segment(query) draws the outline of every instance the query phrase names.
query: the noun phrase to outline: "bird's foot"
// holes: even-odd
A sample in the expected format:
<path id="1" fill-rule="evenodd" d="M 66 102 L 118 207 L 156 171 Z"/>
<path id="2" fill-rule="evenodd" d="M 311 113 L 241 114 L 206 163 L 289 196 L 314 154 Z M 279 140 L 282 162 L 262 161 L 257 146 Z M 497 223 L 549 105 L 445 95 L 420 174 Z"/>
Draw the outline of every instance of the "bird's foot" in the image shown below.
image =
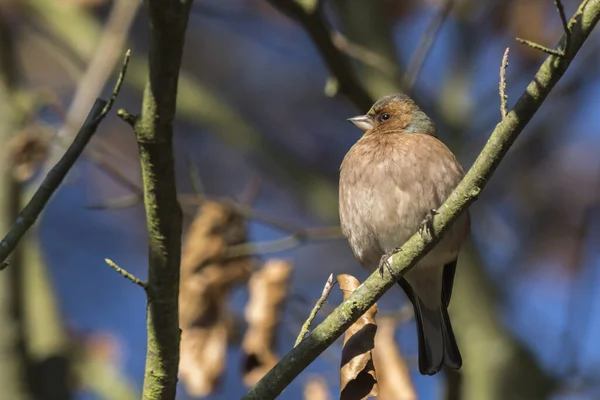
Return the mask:
<path id="1" fill-rule="evenodd" d="M 433 235 L 433 230 L 434 216 L 438 214 L 437 209 L 431 209 L 426 215 L 424 219 L 421 223 L 419 227 L 419 233 L 423 239 L 427 239 L 425 238 L 431 239 Z"/>
<path id="2" fill-rule="evenodd" d="M 389 258 L 402 250 L 400 247 L 396 247 L 390 252 L 384 254 L 380 259 L 379 267 L 378 270 L 382 278 L 383 276 L 384 269 L 387 269 L 391 276 L 395 278 L 397 281 L 400 277 L 391 269 L 391 266 L 389 262 Z"/>

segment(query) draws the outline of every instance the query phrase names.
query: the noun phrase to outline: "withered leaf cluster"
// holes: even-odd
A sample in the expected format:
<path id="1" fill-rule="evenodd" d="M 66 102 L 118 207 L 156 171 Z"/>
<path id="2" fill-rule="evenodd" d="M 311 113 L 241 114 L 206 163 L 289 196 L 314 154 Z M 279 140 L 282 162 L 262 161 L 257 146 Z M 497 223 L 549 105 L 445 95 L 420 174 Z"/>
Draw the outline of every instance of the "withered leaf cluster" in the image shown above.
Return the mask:
<path id="1" fill-rule="evenodd" d="M 276 332 L 281 319 L 293 267 L 288 261 L 273 259 L 267 261 L 261 268 L 253 269 L 256 260 L 249 257 L 229 258 L 226 253 L 229 247 L 248 242 L 245 221 L 231 204 L 205 200 L 199 209 L 187 233 L 183 248 L 180 294 L 180 326 L 182 331 L 179 375 L 189 394 L 200 397 L 209 395 L 217 388 L 225 367 L 230 339 L 234 334 L 234 316 L 228 308 L 230 292 L 237 286 L 248 284 L 249 299 L 245 309 L 246 328 L 242 342 L 242 378 L 245 385 L 252 386 L 280 360 L 276 350 Z M 412 400 L 416 397 L 406 367 L 394 338 L 395 322 L 384 318 L 379 333 L 376 320 L 377 305 L 375 305 L 345 332 L 341 366 L 341 400 L 365 399 L 380 395 L 382 399 Z M 326 381 L 311 379 L 305 387 L 305 398 L 329 398 Z M 340 275 L 337 279 L 346 300 L 359 285 L 359 281 L 350 275 Z M 374 365 L 378 366 L 378 377 Z"/>
<path id="2" fill-rule="evenodd" d="M 246 243 L 247 236 L 244 218 L 230 204 L 213 201 L 204 201 L 187 233 L 183 248 L 180 293 L 180 326 L 182 330 L 179 375 L 189 394 L 200 397 L 209 395 L 217 388 L 224 370 L 229 342 L 234 333 L 234 316 L 228 308 L 229 296 L 234 287 L 248 283 L 249 299 L 245 311 L 247 327 L 242 343 L 243 357 L 242 367 L 243 380 L 246 385 L 252 385 L 264 375 L 279 359 L 275 351 L 276 330 L 288 288 L 293 265 L 283 260 L 268 260 L 262 268 L 253 271 L 253 259 L 246 257 L 230 258 L 226 256 L 228 247 Z"/>
<path id="3" fill-rule="evenodd" d="M 244 354 L 243 373 L 244 383 L 248 386 L 255 384 L 263 375 L 275 365 L 279 358 L 275 352 L 276 327 L 280 320 L 281 310 L 288 293 L 288 284 L 292 271 L 291 263 L 281 260 L 269 260 L 261 270 L 253 274 L 249 283 L 250 298 L 245 310 L 245 315 L 248 326 L 242 345 Z"/>
<path id="4" fill-rule="evenodd" d="M 180 326 L 182 330 L 179 375 L 188 392 L 195 396 L 206 396 L 216 388 L 225 366 L 226 354 L 231 325 L 231 317 L 227 308 L 229 294 L 234 286 L 246 283 L 252 272 L 251 260 L 247 257 L 228 260 L 223 260 L 222 256 L 229 246 L 246 242 L 247 237 L 244 219 L 231 207 L 217 202 L 207 201 L 200 208 L 187 233 L 183 248 L 181 268 L 180 299 Z"/>

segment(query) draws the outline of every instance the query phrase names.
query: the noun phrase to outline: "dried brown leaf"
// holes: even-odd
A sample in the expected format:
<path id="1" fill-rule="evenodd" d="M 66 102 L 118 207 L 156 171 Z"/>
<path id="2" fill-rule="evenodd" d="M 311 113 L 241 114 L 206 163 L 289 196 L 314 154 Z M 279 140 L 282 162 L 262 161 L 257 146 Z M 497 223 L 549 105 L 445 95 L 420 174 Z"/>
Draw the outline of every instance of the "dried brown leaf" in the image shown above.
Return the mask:
<path id="1" fill-rule="evenodd" d="M 382 400 L 413 400 L 417 399 L 416 393 L 412 382 L 410 378 L 409 370 L 399 348 L 395 338 L 397 319 L 393 317 L 379 318 L 377 333 L 375 339 L 375 348 L 373 352 L 373 357 L 377 372 L 377 378 L 379 386 L 379 394 L 378 398 Z"/>
<path id="2" fill-rule="evenodd" d="M 49 146 L 48 137 L 38 130 L 32 129 L 20 131 L 9 143 L 6 149 L 7 158 L 12 170 L 12 174 L 15 180 L 19 182 L 23 182 L 29 180 L 37 171 L 48 155 L 48 148 Z"/>
<path id="3" fill-rule="evenodd" d="M 304 400 L 331 400 L 331 395 L 326 381 L 322 377 L 318 376 L 312 376 L 307 382 L 304 387 Z"/>
<path id="4" fill-rule="evenodd" d="M 182 330 L 180 354 L 179 375 L 186 388 L 187 392 L 192 396 L 203 397 L 211 394 L 218 385 L 225 366 L 227 346 L 227 326 L 225 321 L 220 320 L 209 328 L 194 328 Z"/>
<path id="5" fill-rule="evenodd" d="M 252 386 L 269 370 L 275 365 L 279 358 L 275 351 L 276 328 L 280 320 L 283 303 L 288 293 L 288 286 L 293 267 L 289 262 L 281 260 L 269 260 L 261 270 L 255 272 L 251 277 L 249 283 L 249 301 L 245 310 L 245 314 L 248 327 L 242 345 L 244 354 L 243 371 L 243 380 L 245 385 Z"/>
<path id="6" fill-rule="evenodd" d="M 341 380 L 340 387 L 341 393 L 340 400 L 366 399 L 378 395 L 378 386 L 372 357 L 372 353 L 375 343 L 375 336 L 377 329 L 376 317 L 378 305 L 374 304 L 368 311 L 349 327 L 344 336 L 344 345 L 342 351 L 341 369 L 340 374 Z M 344 295 L 344 299 L 348 298 L 359 285 L 359 281 L 351 275 L 344 274 L 337 277 L 338 282 Z"/>
<path id="7" fill-rule="evenodd" d="M 246 257 L 222 261 L 222 256 L 229 246 L 245 242 L 247 238 L 244 219 L 232 208 L 225 204 L 207 201 L 202 205 L 188 231 L 183 248 L 181 271 L 180 298 L 180 325 L 182 332 L 179 373 L 182 381 L 189 393 L 196 396 L 206 396 L 216 388 L 225 366 L 228 339 L 231 335 L 231 317 L 227 308 L 229 294 L 232 288 L 247 281 L 251 272 L 251 260 Z"/>

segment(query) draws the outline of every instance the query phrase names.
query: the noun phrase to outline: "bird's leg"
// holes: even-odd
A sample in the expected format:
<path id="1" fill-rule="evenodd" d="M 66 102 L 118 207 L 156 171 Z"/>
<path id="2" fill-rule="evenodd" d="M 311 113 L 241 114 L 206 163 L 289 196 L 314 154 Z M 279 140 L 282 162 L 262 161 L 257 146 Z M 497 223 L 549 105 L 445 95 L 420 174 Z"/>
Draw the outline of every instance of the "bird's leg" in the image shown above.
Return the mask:
<path id="1" fill-rule="evenodd" d="M 391 276 L 395 278 L 397 280 L 400 278 L 391 268 L 389 261 L 388 261 L 390 257 L 399 252 L 402 250 L 400 247 L 396 247 L 390 252 L 384 253 L 380 259 L 379 267 L 378 269 L 381 277 L 383 277 L 384 267 L 389 272 Z"/>
<path id="2" fill-rule="evenodd" d="M 419 232 L 422 238 L 425 238 L 426 236 L 430 239 L 432 238 L 434 217 L 438 213 L 436 209 L 431 209 L 426 215 L 424 219 L 421 223 L 419 227 Z"/>

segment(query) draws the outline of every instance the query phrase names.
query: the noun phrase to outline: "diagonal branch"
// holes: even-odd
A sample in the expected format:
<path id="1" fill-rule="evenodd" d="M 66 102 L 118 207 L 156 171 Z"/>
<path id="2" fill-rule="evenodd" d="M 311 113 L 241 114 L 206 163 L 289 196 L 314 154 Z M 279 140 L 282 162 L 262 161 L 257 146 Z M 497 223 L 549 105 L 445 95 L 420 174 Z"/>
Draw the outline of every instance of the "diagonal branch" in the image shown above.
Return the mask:
<path id="1" fill-rule="evenodd" d="M 551 57 L 547 58 L 513 108 L 496 127 L 486 145 L 463 180 L 438 211 L 433 224 L 433 237 L 423 238 L 417 233 L 404 244 L 401 251 L 390 258 L 390 267 L 395 276 L 402 276 L 428 252 L 440 239 L 443 234 L 451 225 L 477 198 L 491 177 L 496 168 L 513 143 L 567 69 L 574 56 L 581 47 L 600 18 L 600 0 L 589 0 L 583 2 L 569 24 L 571 29 L 570 50 L 566 57 L 558 59 Z M 297 346 L 292 350 L 247 393 L 244 399 L 273 399 L 282 392 L 288 384 L 338 338 L 342 335 L 347 328 L 363 314 L 395 283 L 395 279 L 387 272 L 383 277 L 375 271 L 353 294 L 338 307 Z"/>
<path id="2" fill-rule="evenodd" d="M 15 222 L 0 244 L 0 271 L 8 266 L 6 260 L 24 235 L 35 222 L 56 190 L 81 154 L 101 122 L 109 112 L 120 90 L 126 71 L 129 59 L 129 52 L 127 52 L 121 71 L 111 97 L 108 102 L 101 99 L 97 99 L 79 132 L 63 156 L 54 167 L 50 170 L 41 184 L 28 203 L 23 209 Z"/>
<path id="3" fill-rule="evenodd" d="M 317 47 L 320 54 L 330 71 L 335 77 L 338 82 L 339 91 L 345 95 L 356 105 L 361 109 L 367 110 L 371 107 L 373 100 L 366 90 L 360 83 L 352 69 L 348 60 L 342 52 L 334 43 L 332 37 L 332 33 L 327 25 L 316 0 L 268 0 L 268 2 L 289 16 L 299 21 L 303 26 Z"/>

